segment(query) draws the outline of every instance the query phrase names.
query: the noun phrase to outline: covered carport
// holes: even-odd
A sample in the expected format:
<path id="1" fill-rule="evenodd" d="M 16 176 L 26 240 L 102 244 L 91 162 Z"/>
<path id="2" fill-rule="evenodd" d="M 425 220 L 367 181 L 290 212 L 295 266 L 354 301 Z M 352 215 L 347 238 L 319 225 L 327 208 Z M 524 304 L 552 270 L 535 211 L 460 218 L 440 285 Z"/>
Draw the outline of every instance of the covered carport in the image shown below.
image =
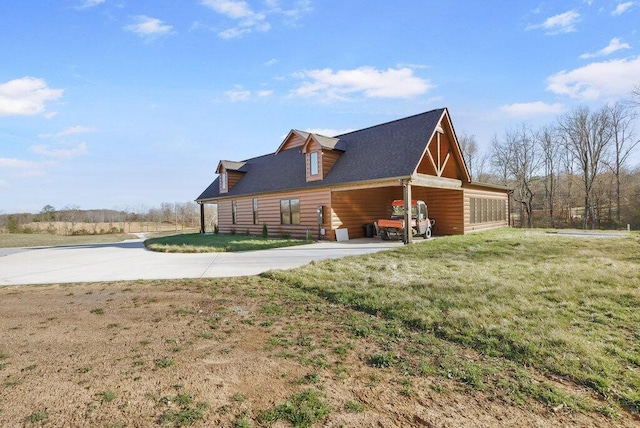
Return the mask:
<path id="1" fill-rule="evenodd" d="M 418 174 L 412 177 L 400 178 L 378 183 L 370 183 L 349 187 L 333 189 L 331 195 L 331 227 L 332 231 L 345 228 L 349 230 L 349 236 L 354 238 L 363 237 L 365 232 L 363 226 L 389 216 L 391 203 L 395 200 L 401 199 L 405 200 L 405 206 L 410 206 L 410 200 L 422 200 L 426 202 L 429 210 L 429 217 L 436 220 L 434 234 L 441 235 L 464 234 L 464 209 L 462 185 L 461 180 L 425 176 Z M 413 237 L 407 236 L 404 242 L 411 242 Z M 411 210 L 404 209 L 407 214 Z"/>

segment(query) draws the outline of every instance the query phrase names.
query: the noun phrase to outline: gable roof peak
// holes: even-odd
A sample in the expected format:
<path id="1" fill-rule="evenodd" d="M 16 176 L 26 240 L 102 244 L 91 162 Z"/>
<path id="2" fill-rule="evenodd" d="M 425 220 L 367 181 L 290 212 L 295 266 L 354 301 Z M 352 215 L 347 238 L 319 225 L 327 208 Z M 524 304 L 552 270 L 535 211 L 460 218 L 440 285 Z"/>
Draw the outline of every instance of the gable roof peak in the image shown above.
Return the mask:
<path id="1" fill-rule="evenodd" d="M 225 160 L 220 160 L 218 165 L 216 169 L 216 173 L 220 174 L 223 170 L 232 171 L 239 171 L 242 167 L 246 165 L 246 162 L 241 162 Z"/>
<path id="2" fill-rule="evenodd" d="M 336 147 L 340 140 L 337 138 L 324 136 L 319 134 L 314 133 L 310 133 L 307 138 L 303 146 L 303 153 L 307 153 L 309 144 L 315 141 L 319 145 L 320 145 L 322 149 L 337 150 Z"/>

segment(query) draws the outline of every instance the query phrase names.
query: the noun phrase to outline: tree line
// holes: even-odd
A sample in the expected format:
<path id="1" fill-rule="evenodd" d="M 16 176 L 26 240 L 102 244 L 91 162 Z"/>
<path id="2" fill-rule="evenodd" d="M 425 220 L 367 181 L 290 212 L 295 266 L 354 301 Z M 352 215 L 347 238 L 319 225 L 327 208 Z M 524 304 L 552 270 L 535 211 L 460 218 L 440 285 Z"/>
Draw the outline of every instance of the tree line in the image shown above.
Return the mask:
<path id="1" fill-rule="evenodd" d="M 195 229 L 200 227 L 200 207 L 196 202 L 174 203 L 163 202 L 157 207 L 150 208 L 143 206 L 118 209 L 96 209 L 84 210 L 77 206 L 70 205 L 57 209 L 51 205 L 45 205 L 38 214 L 28 213 L 0 214 L 0 232 L 17 233 L 46 233 L 68 235 L 143 232 L 158 232 L 168 230 L 176 230 Z M 217 223 L 217 213 L 214 205 L 205 205 L 205 217 L 209 230 L 213 230 L 213 225 Z"/>
<path id="2" fill-rule="evenodd" d="M 510 196 L 513 224 L 523 227 L 580 227 L 584 229 L 640 227 L 640 167 L 630 165 L 631 157 L 639 148 L 640 141 L 635 133 L 634 124 L 638 118 L 636 109 L 640 106 L 640 89 L 636 88 L 632 101 L 621 101 L 594 109 L 580 106 L 556 118 L 553 122 L 536 129 L 524 124 L 494 137 L 488 153 L 480 154 L 474 136 L 464 135 L 460 138 L 460 144 L 473 181 L 499 184 L 512 189 Z"/>

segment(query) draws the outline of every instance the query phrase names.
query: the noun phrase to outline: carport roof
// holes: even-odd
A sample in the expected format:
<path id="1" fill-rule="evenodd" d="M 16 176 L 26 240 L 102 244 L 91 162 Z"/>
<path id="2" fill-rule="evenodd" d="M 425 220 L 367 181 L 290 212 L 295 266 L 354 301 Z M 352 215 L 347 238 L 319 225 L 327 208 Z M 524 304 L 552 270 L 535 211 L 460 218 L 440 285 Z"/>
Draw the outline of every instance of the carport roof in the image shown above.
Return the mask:
<path id="1" fill-rule="evenodd" d="M 414 173 L 425 151 L 427 145 L 446 111 L 445 107 L 420 114 L 333 137 L 339 139 L 334 148 L 343 152 L 322 180 L 307 182 L 305 156 L 298 147 L 245 160 L 237 170 L 246 174 L 227 193 L 221 194 L 219 190 L 219 178 L 215 179 L 196 200 L 200 201 L 269 192 L 299 190 L 400 177 L 409 177 Z"/>

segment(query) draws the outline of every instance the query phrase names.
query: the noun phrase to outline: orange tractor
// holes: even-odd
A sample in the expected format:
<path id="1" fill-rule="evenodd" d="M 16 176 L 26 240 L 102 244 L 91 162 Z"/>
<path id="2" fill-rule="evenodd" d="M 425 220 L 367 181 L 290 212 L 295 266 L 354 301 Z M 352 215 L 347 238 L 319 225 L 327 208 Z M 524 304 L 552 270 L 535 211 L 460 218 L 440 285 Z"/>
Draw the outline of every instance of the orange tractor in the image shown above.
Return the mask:
<path id="1" fill-rule="evenodd" d="M 389 240 L 392 238 L 400 239 L 404 238 L 405 222 L 404 200 L 393 200 L 391 207 L 391 214 L 390 219 L 380 219 L 377 221 L 378 233 L 383 240 Z M 426 202 L 419 200 L 411 200 L 411 233 L 415 236 L 421 236 L 425 238 L 430 238 L 432 233 L 432 229 L 436 221 L 428 218 L 428 212 Z"/>

